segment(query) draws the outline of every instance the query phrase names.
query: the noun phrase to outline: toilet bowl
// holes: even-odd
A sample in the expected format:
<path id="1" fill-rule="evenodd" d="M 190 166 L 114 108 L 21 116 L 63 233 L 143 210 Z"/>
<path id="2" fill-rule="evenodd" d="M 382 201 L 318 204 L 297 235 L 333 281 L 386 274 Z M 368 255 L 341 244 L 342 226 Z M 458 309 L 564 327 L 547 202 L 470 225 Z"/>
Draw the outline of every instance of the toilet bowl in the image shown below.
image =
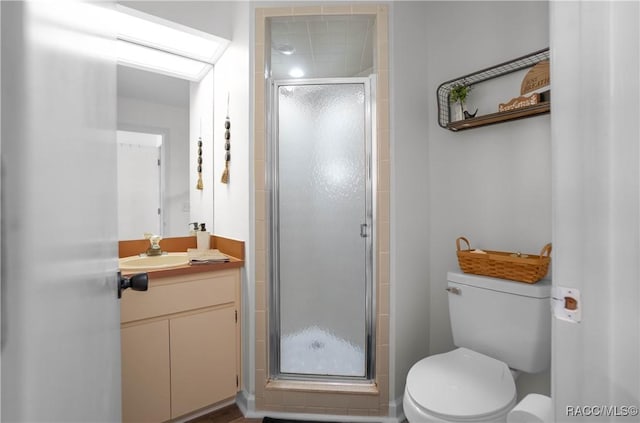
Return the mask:
<path id="1" fill-rule="evenodd" d="M 550 368 L 550 281 L 541 281 L 535 284 L 527 284 L 474 275 L 449 272 L 447 276 L 448 286 L 449 310 L 454 343 L 458 348 L 452 351 L 427 357 L 417 362 L 408 373 L 403 401 L 404 413 L 409 423 L 451 422 L 506 422 L 508 414 L 516 404 L 516 390 L 512 369 L 530 373 L 537 373 Z M 527 407 L 519 412 L 522 418 L 538 413 L 534 407 Z"/>
<path id="2" fill-rule="evenodd" d="M 516 391 L 512 373 L 505 363 L 466 348 L 459 348 L 450 352 L 428 357 L 416 363 L 408 373 L 403 402 L 404 413 L 409 422 L 505 422 L 508 413 L 516 404 Z"/>

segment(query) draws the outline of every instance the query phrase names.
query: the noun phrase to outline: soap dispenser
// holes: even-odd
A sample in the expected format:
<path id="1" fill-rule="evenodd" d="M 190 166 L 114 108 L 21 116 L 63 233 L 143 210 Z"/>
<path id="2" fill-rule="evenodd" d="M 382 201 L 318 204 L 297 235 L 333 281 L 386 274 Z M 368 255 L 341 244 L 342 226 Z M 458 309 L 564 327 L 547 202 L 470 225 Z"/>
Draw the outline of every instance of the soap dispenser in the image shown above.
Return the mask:
<path id="1" fill-rule="evenodd" d="M 210 248 L 210 234 L 207 230 L 206 232 L 206 227 L 205 223 L 201 223 L 200 226 L 200 231 L 197 232 L 197 249 L 200 250 L 209 250 Z"/>
<path id="2" fill-rule="evenodd" d="M 198 231 L 198 222 L 191 222 L 189 223 L 190 227 L 192 224 L 192 228 L 190 228 L 189 235 L 192 236 L 196 236 L 196 235 Z"/>

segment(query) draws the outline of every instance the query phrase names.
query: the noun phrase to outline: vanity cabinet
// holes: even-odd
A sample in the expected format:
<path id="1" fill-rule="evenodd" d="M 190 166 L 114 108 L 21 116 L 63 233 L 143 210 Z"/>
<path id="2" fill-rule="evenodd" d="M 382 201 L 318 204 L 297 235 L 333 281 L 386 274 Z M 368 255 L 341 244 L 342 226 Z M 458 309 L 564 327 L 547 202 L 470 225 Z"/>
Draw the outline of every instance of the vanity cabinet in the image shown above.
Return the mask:
<path id="1" fill-rule="evenodd" d="M 124 422 L 161 422 L 176 418 L 235 396 L 237 392 L 240 375 L 240 335 L 238 318 L 240 301 L 240 269 L 235 269 L 222 270 L 161 278 L 150 276 L 149 289 L 146 293 L 128 290 L 123 293 L 121 308 L 122 404 Z"/>
<path id="2" fill-rule="evenodd" d="M 238 374 L 236 367 L 235 325 L 234 321 L 235 311 L 234 307 L 222 307 L 222 308 L 199 313 L 170 320 L 171 391 L 172 419 L 213 403 L 235 396 L 237 391 L 236 378 Z"/>
<path id="3" fill-rule="evenodd" d="M 169 330 L 168 319 L 121 328 L 122 370 L 122 406 L 123 422 L 158 422 L 165 421 L 171 418 L 171 412 Z"/>

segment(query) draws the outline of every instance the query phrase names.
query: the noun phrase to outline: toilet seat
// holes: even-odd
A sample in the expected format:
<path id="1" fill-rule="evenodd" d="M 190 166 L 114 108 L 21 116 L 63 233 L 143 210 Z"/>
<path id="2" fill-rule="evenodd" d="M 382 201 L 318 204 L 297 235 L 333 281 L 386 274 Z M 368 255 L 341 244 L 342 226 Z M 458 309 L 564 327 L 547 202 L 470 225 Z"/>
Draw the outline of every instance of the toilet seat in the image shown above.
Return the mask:
<path id="1" fill-rule="evenodd" d="M 481 421 L 504 415 L 515 405 L 516 399 L 515 384 L 510 370 L 506 364 L 500 361 L 465 348 L 459 348 L 450 352 L 428 357 L 416 363 L 411 369 L 407 377 L 406 393 L 414 406 L 418 407 L 421 413 L 446 421 Z"/>

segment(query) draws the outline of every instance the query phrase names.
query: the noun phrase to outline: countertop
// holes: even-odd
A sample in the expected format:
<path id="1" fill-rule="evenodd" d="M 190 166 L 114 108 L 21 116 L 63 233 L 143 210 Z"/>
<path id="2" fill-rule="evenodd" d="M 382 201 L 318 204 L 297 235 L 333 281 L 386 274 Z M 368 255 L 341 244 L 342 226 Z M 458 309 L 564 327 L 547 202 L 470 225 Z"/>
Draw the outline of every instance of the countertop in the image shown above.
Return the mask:
<path id="1" fill-rule="evenodd" d="M 150 280 L 154 279 L 206 272 L 244 267 L 244 242 L 242 241 L 211 235 L 211 248 L 216 249 L 230 257 L 230 261 L 226 262 L 187 265 L 165 269 L 159 269 L 146 272 Z M 196 236 L 189 237 L 184 237 L 164 238 L 160 243 L 162 250 L 169 252 L 186 252 L 188 248 L 196 248 Z M 119 242 L 119 258 L 134 256 L 139 254 L 147 249 L 149 245 L 149 241 L 144 239 L 139 240 L 127 240 Z M 138 271 L 126 271 L 122 275 L 129 275 L 142 272 Z"/>

